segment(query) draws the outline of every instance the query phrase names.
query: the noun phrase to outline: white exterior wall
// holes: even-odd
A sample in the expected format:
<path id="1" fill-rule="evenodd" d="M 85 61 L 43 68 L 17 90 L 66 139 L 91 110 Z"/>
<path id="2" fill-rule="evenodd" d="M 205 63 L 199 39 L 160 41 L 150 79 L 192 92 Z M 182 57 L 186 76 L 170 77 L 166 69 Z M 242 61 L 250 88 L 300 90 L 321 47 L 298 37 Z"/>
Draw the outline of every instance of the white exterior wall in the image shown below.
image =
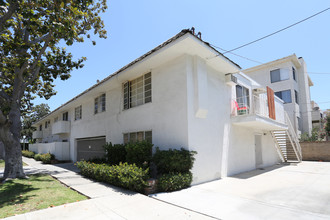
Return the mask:
<path id="1" fill-rule="evenodd" d="M 253 69 L 253 68 L 245 70 L 244 72 L 259 83 L 264 86 L 268 86 L 276 92 L 286 90 L 291 90 L 291 95 L 292 103 L 284 103 L 284 108 L 288 115 L 292 124 L 295 129 L 297 134 L 305 132 L 311 133 L 311 120 L 310 107 L 310 95 L 307 74 L 306 70 L 306 66 L 303 60 L 299 59 L 301 66 L 296 66 L 292 61 L 288 60 L 285 62 L 273 64 L 266 65 L 265 67 Z M 270 71 L 277 69 L 283 69 L 289 72 L 289 79 L 273 83 L 271 84 Z M 298 125 L 297 116 L 302 120 L 302 129 L 301 132 L 298 128 Z M 296 104 L 294 90 L 298 91 L 299 104 Z M 296 80 L 293 79 L 292 67 L 296 68 Z"/>
<path id="2" fill-rule="evenodd" d="M 135 77 L 123 80 L 112 80 L 106 88 L 106 111 L 95 115 L 94 112 L 94 98 L 102 94 L 102 91 L 95 96 L 83 99 L 74 106 L 82 105 L 82 119 L 77 121 L 71 120 L 70 146 L 75 146 L 70 148 L 70 154 L 71 160 L 75 161 L 77 156 L 77 146 L 76 139 L 99 136 L 106 136 L 106 141 L 114 143 L 123 143 L 123 133 L 152 130 L 153 142 L 154 146 L 158 146 L 162 149 L 188 147 L 187 128 L 187 96 L 185 83 L 186 81 L 186 70 L 185 57 L 178 58 L 180 59 L 175 59 L 156 68 L 151 70 L 152 76 L 152 102 L 125 110 L 123 110 L 122 85 L 125 81 L 134 79 Z M 74 107 L 71 113 L 71 118 L 74 118 Z M 148 72 L 141 72 L 139 76 Z"/>
<path id="3" fill-rule="evenodd" d="M 157 65 L 143 63 L 129 68 L 73 100 L 40 122 L 44 124 L 45 120 L 51 120 L 50 128 L 55 118 L 62 120 L 62 113 L 69 111 L 70 133 L 61 135 L 54 135 L 44 132 L 44 140 L 61 141 L 69 138 L 70 152 L 70 159 L 76 162 L 77 154 L 77 139 L 84 138 L 105 136 L 107 142 L 118 143 L 123 143 L 123 133 L 152 130 L 152 141 L 154 145 L 164 149 L 174 148 L 178 149 L 182 147 L 191 150 L 198 151 L 193 169 L 193 184 L 201 183 L 256 168 L 254 153 L 254 134 L 265 134 L 261 130 L 243 128 L 239 126 L 231 126 L 231 99 L 236 96 L 235 87 L 226 84 L 225 79 L 226 69 L 238 71 L 238 67 L 234 67 L 227 63 L 215 63 L 214 59 L 207 60 L 195 55 L 188 55 L 180 53 L 177 57 L 173 56 L 166 60 L 159 59 Z M 128 109 L 123 111 L 123 83 L 139 77 L 151 71 L 152 85 L 152 102 Z M 271 165 L 279 161 L 274 145 L 275 144 L 268 133 L 262 136 L 262 152 L 264 160 L 263 166 Z M 104 93 L 106 94 L 106 111 L 94 115 L 94 99 Z M 82 119 L 74 121 L 74 109 L 82 104 Z M 251 81 L 246 78 L 241 78 L 240 83 L 249 88 L 251 98 L 252 92 Z"/>

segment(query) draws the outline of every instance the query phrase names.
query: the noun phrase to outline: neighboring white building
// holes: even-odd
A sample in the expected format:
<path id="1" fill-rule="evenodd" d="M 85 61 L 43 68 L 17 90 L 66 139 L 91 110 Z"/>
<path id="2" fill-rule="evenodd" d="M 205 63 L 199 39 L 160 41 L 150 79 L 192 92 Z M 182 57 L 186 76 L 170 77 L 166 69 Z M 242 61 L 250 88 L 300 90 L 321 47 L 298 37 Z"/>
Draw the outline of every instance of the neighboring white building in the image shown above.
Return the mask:
<path id="1" fill-rule="evenodd" d="M 299 136 L 303 133 L 311 134 L 312 126 L 311 105 L 310 90 L 310 86 L 314 86 L 308 74 L 305 61 L 301 57 L 299 58 L 294 54 L 289 56 L 273 61 L 247 69 L 243 70 L 245 73 L 262 85 L 268 86 L 274 90 L 275 94 L 283 100 L 285 109 L 289 115 L 291 122 L 296 130 L 296 132 Z"/>
<path id="2" fill-rule="evenodd" d="M 277 132 L 289 135 L 292 141 L 296 143 L 295 135 L 289 132 L 282 101 L 264 88 L 244 74 L 240 72 L 240 67 L 196 36 L 189 30 L 184 30 L 175 36 L 116 72 L 58 108 L 33 125 L 39 129 L 32 135 L 39 142 L 29 147 L 36 152 L 50 152 L 60 159 L 68 159 L 75 161 L 103 155 L 102 145 L 106 142 L 119 143 L 146 139 L 162 149 L 174 148 L 178 149 L 182 147 L 198 152 L 193 169 L 193 184 L 200 183 L 274 164 L 288 159 L 276 136 Z M 301 158 L 299 144 L 296 148 L 298 162 Z"/>
<path id="3" fill-rule="evenodd" d="M 311 100 L 311 104 L 312 112 L 311 114 L 312 118 L 312 127 L 315 128 L 316 128 L 321 131 L 321 130 L 323 127 L 323 112 L 322 114 L 321 110 L 316 102 L 312 101 Z"/>

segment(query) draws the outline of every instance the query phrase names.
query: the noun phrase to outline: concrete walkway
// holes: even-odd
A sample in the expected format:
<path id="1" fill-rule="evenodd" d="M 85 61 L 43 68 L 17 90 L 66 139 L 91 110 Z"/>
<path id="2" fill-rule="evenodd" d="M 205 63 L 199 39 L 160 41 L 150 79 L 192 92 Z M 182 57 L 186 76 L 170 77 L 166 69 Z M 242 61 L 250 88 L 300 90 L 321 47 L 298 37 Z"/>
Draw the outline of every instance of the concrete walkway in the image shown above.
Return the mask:
<path id="1" fill-rule="evenodd" d="M 154 198 L 173 204 L 203 213 L 216 218 L 225 219 L 286 219 L 290 220 L 295 219 L 330 219 L 330 163 L 326 162 L 304 162 L 294 165 L 278 165 L 262 170 L 256 170 L 220 180 L 194 186 L 187 189 L 176 192 L 168 193 L 161 193 L 153 195 Z"/>
<path id="2" fill-rule="evenodd" d="M 7 218 L 5 219 L 14 219 L 18 220 L 29 219 L 37 220 L 54 219 L 215 219 L 205 215 L 169 204 L 149 197 L 141 194 L 128 191 L 105 184 L 92 181 L 83 177 L 72 170 L 78 171 L 73 164 L 45 165 L 32 159 L 26 158 L 22 160 L 30 166 L 24 167 L 26 174 L 40 173 L 41 172 L 50 174 L 66 185 L 79 192 L 87 196 L 91 199 L 42 210 L 36 211 Z M 3 169 L 0 173 L 2 175 Z"/>

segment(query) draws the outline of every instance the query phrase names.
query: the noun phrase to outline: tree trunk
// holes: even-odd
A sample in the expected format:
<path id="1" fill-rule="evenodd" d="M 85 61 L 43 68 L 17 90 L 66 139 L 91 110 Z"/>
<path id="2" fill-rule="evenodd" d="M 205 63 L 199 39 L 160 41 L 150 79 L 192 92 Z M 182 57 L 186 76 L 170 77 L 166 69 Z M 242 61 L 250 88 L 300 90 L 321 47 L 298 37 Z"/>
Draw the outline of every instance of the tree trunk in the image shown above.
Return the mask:
<path id="1" fill-rule="evenodd" d="M 5 154 L 6 152 L 5 161 L 5 167 L 3 179 L 10 178 L 24 178 L 25 176 L 23 169 L 22 159 L 21 148 L 19 140 L 17 141 L 12 141 L 8 140 L 10 141 L 3 141 L 5 146 Z"/>
<path id="2" fill-rule="evenodd" d="M 2 141 L 4 145 L 5 151 L 5 166 L 4 175 L 2 179 L 13 178 L 24 178 L 25 174 L 23 170 L 22 157 L 20 141 L 21 124 L 20 117 L 20 110 L 18 106 L 13 105 L 11 110 L 9 114 L 9 120 L 6 121 L 6 123 L 0 126 L 0 141 Z"/>

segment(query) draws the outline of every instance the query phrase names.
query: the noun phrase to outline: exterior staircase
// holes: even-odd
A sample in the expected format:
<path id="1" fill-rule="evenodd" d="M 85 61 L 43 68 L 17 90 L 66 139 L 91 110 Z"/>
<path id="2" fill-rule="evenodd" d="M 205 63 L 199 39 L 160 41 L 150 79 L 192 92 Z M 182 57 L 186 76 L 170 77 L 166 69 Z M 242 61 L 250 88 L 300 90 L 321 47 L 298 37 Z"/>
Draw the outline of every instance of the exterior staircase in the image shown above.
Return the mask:
<path id="1" fill-rule="evenodd" d="M 271 131 L 272 136 L 274 140 L 276 147 L 276 149 L 283 163 L 284 162 L 301 162 L 302 160 L 302 154 L 301 149 L 298 138 L 295 132 L 288 116 L 285 112 L 286 123 L 288 126 L 288 130 L 281 130 Z"/>

